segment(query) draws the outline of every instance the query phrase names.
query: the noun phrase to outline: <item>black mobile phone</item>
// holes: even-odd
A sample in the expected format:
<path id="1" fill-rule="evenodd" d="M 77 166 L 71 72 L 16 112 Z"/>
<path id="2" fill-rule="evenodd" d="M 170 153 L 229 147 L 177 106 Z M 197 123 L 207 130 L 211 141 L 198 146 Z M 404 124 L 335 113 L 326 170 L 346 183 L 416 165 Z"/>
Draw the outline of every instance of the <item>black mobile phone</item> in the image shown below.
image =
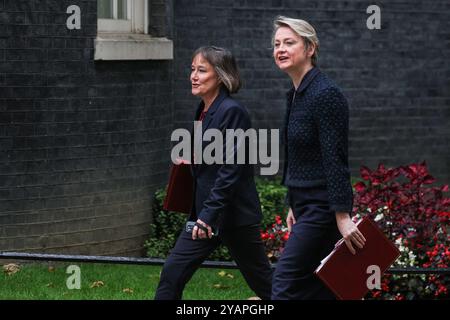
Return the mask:
<path id="1" fill-rule="evenodd" d="M 186 223 L 185 230 L 186 232 L 191 233 L 196 223 L 195 221 L 187 221 Z M 214 228 L 212 228 L 212 234 L 213 236 L 217 236 L 218 234 L 218 230 Z"/>

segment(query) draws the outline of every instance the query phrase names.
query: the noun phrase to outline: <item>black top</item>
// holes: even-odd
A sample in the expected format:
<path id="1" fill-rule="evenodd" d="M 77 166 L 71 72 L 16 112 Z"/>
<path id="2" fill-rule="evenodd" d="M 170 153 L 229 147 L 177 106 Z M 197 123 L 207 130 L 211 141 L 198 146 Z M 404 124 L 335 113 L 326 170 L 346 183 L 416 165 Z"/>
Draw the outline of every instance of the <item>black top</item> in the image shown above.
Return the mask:
<path id="1" fill-rule="evenodd" d="M 338 87 L 324 74 L 318 68 L 313 68 L 306 74 L 297 90 L 293 88 L 287 93 L 287 106 L 283 134 L 285 141 L 285 160 L 283 176 L 283 184 L 289 187 L 304 187 L 327 186 L 330 208 L 334 211 L 351 213 L 352 209 L 353 196 L 348 165 L 348 141 L 349 113 L 347 101 Z"/>
<path id="2" fill-rule="evenodd" d="M 236 157 L 241 148 L 246 148 L 245 155 L 249 155 L 249 142 L 241 143 L 234 141 L 233 155 L 234 163 L 229 163 L 226 147 L 226 135 L 223 139 L 224 144 L 222 153 L 223 159 L 223 164 L 208 164 L 204 162 L 200 164 L 194 164 L 192 168 L 195 184 L 194 207 L 190 219 L 195 220 L 199 218 L 208 225 L 222 229 L 258 224 L 262 218 L 260 203 L 254 180 L 253 167 L 247 160 L 244 164 L 238 164 Z M 251 121 L 247 109 L 231 98 L 226 90 L 222 88 L 218 96 L 208 110 L 202 122 L 202 132 L 198 132 L 198 135 L 203 135 L 207 129 L 218 129 L 224 136 L 227 129 L 241 129 L 245 131 L 251 127 Z M 194 119 L 198 119 L 205 105 L 201 101 Z M 202 153 L 211 142 L 203 140 L 202 147 Z"/>

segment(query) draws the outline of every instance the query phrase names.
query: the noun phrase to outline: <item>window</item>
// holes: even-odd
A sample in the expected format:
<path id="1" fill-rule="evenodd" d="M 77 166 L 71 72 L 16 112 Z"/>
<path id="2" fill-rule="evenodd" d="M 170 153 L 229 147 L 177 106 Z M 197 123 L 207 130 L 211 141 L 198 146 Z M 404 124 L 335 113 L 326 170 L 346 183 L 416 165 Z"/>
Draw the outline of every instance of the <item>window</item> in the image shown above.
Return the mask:
<path id="1" fill-rule="evenodd" d="M 97 0 L 98 33 L 95 42 L 95 49 L 94 60 L 169 60 L 173 59 L 173 42 L 165 37 L 156 37 L 148 34 L 149 22 L 150 5 L 155 4 L 150 9 L 156 11 L 151 14 L 158 16 L 165 13 L 165 7 L 160 5 L 167 0 Z"/>
<path id="2" fill-rule="evenodd" d="M 115 32 L 138 33 L 142 33 L 147 34 L 147 27 L 148 23 L 147 19 L 148 15 L 148 0 L 98 0 L 98 32 Z"/>

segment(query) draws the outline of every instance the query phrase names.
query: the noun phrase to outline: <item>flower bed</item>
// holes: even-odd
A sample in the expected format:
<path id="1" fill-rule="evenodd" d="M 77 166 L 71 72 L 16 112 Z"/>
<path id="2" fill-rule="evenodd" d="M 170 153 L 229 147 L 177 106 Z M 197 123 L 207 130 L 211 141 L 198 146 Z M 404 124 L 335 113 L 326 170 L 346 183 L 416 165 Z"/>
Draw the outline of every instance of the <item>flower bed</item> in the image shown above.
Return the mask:
<path id="1" fill-rule="evenodd" d="M 429 173 L 425 163 L 421 163 L 395 168 L 387 168 L 381 164 L 373 171 L 365 167 L 361 167 L 361 176 L 363 180 L 355 184 L 354 214 L 356 219 L 364 215 L 371 216 L 399 248 L 401 255 L 393 266 L 397 267 L 448 268 L 450 260 L 449 237 L 448 233 L 450 216 L 450 198 L 445 197 L 445 193 L 449 191 L 448 185 L 442 186 L 431 186 L 436 181 Z M 450 282 L 448 275 L 385 275 L 382 280 L 381 290 L 374 290 L 369 293 L 368 298 L 393 299 L 399 300 L 408 299 L 444 299 L 449 297 L 448 287 Z"/>

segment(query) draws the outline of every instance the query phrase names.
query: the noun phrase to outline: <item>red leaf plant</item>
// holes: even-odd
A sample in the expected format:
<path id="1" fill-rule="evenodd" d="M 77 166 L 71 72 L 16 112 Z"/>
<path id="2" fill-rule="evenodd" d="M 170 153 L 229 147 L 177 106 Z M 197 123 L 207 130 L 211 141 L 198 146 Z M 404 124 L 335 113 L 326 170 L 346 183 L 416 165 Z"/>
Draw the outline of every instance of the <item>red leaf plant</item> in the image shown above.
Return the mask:
<path id="1" fill-rule="evenodd" d="M 450 190 L 447 185 L 440 187 L 431 185 L 436 182 L 434 177 L 430 175 L 425 162 L 418 164 L 412 164 L 395 168 L 387 168 L 381 163 L 375 171 L 363 166 L 360 171 L 363 181 L 354 184 L 355 195 L 353 212 L 355 220 L 365 215 L 371 216 L 398 247 L 402 254 L 393 266 L 402 267 L 448 268 L 450 260 L 450 252 L 449 247 L 450 239 L 448 234 L 450 217 L 450 199 L 444 195 Z M 448 287 L 450 283 L 449 276 L 444 274 L 424 275 L 404 275 L 383 276 L 381 290 L 370 291 L 367 298 L 372 299 L 390 299 L 394 300 L 415 299 L 444 299 L 449 297 Z"/>

